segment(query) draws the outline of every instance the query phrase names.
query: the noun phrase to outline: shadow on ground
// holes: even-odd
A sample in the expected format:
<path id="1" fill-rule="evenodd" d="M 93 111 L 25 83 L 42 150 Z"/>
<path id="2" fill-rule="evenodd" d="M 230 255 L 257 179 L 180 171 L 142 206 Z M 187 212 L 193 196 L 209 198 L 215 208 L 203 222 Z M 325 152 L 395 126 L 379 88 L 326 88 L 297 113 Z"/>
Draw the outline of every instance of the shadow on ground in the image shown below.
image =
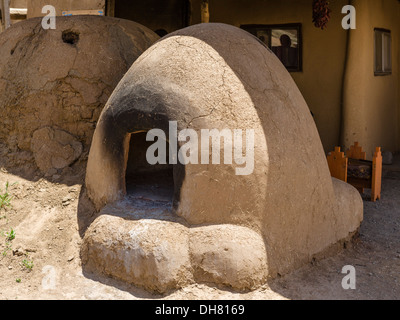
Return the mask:
<path id="1" fill-rule="evenodd" d="M 366 189 L 363 195 L 364 207 L 364 220 L 361 226 L 359 236 L 351 245 L 338 255 L 321 261 L 317 261 L 286 276 L 270 282 L 269 285 L 272 290 L 290 299 L 341 299 L 368 300 L 376 299 L 381 300 L 400 299 L 400 170 L 400 157 L 397 156 L 393 164 L 389 166 L 383 166 L 382 199 L 374 203 L 370 201 L 370 190 Z M 342 281 L 346 274 L 342 274 L 342 268 L 347 265 L 354 266 L 356 271 L 356 290 L 343 290 Z"/>

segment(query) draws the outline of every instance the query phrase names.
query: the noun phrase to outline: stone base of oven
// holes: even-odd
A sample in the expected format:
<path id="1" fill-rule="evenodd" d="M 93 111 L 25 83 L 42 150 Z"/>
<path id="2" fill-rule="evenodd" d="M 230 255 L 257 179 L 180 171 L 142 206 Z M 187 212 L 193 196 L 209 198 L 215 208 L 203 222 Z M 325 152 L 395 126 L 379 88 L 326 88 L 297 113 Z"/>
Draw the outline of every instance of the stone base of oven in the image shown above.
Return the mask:
<path id="1" fill-rule="evenodd" d="M 188 227 L 178 222 L 168 219 L 149 217 L 145 219 L 129 219 L 123 217 L 104 214 L 98 217 L 85 234 L 81 253 L 85 271 L 101 273 L 156 293 L 166 293 L 193 283 L 206 283 L 225 286 L 240 291 L 246 291 L 256 289 L 266 282 L 268 272 L 266 252 L 263 239 L 259 234 L 249 228 L 231 225 L 213 225 L 194 227 Z"/>

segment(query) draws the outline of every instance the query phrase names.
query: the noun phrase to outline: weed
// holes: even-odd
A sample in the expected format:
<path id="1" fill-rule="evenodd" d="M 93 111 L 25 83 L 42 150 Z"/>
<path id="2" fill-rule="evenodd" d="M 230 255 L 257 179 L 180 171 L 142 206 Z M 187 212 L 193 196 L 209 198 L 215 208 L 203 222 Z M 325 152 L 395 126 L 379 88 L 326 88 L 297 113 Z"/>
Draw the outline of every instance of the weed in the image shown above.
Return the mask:
<path id="1" fill-rule="evenodd" d="M 11 231 L 7 233 L 5 233 L 6 237 L 6 241 L 10 242 L 15 239 L 16 234 L 14 230 L 12 228 Z"/>
<path id="2" fill-rule="evenodd" d="M 26 259 L 24 259 L 21 264 L 24 267 L 30 271 L 32 270 L 34 265 L 33 263 L 34 262 Z"/>
<path id="3" fill-rule="evenodd" d="M 2 253 L 2 254 L 4 257 L 7 256 L 8 251 L 11 251 L 12 247 L 11 249 L 11 244 L 8 242 L 6 242 L 6 246 L 3 252 Z"/>
<path id="4" fill-rule="evenodd" d="M 6 207 L 10 207 L 11 205 L 11 201 L 13 197 L 10 195 L 9 190 L 10 185 L 8 181 L 7 180 L 5 187 L 5 189 L 4 194 L 0 189 L 0 209 L 2 209 Z M 10 186 L 13 186 L 17 183 L 15 183 Z"/>
<path id="5" fill-rule="evenodd" d="M 6 232 L 2 231 L 1 234 L 1 235 L 6 237 L 5 242 L 5 248 L 2 253 L 3 257 L 7 256 L 8 251 L 11 251 L 12 247 L 11 242 L 15 239 L 16 235 L 15 231 L 11 228 L 10 232 Z"/>

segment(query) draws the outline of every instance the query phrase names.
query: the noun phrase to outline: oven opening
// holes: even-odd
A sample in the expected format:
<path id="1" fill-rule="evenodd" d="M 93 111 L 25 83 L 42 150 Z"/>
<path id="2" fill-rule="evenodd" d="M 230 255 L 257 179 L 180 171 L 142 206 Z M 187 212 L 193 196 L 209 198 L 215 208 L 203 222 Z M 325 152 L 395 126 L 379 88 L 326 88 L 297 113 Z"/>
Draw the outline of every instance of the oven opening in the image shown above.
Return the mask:
<path id="1" fill-rule="evenodd" d="M 148 149 L 155 142 L 151 141 L 146 141 L 147 132 L 140 132 L 138 133 L 132 133 L 130 139 L 125 181 L 126 185 L 127 196 L 131 199 L 137 202 L 140 201 L 149 202 L 153 204 L 168 205 L 172 205 L 174 194 L 174 184 L 173 165 L 169 164 L 168 153 L 167 154 L 167 164 L 160 164 L 150 165 L 146 158 L 146 153 Z M 169 146 L 168 142 L 166 142 L 166 150 L 168 150 Z"/>

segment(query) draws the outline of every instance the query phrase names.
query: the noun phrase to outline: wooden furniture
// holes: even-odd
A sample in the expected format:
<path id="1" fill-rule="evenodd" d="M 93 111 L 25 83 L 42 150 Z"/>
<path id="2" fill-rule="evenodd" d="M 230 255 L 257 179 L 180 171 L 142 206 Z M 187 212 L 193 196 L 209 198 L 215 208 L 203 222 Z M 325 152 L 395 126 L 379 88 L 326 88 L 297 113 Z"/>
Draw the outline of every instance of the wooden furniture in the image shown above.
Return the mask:
<path id="1" fill-rule="evenodd" d="M 336 147 L 334 152 L 329 153 L 327 158 L 328 164 L 330 170 L 331 176 L 340 180 L 347 182 L 347 177 L 348 157 L 347 159 L 343 151 L 342 153 L 340 147 Z"/>
<path id="2" fill-rule="evenodd" d="M 327 157 L 328 164 L 331 174 L 331 176 L 346 182 L 352 185 L 362 193 L 364 192 L 364 188 L 371 189 L 371 201 L 375 202 L 376 200 L 381 198 L 382 163 L 381 147 L 377 147 L 372 161 L 366 160 L 366 153 L 362 151 L 362 149 L 357 142 L 345 153 L 340 151 L 340 147 L 336 147 L 334 152 L 329 153 Z"/>
<path id="3" fill-rule="evenodd" d="M 357 165 L 355 164 L 355 160 L 366 160 L 366 152 L 364 152 L 358 142 L 354 142 L 356 143 L 348 149 L 346 153 L 346 155 L 350 160 L 351 158 L 350 165 L 350 171 L 351 173 L 355 173 L 357 168 L 352 168 Z M 361 188 L 356 186 L 360 193 L 364 193 L 364 188 Z M 361 163 L 360 165 L 360 169 L 363 170 L 366 168 L 361 167 L 362 165 Z M 352 178 L 351 176 L 350 179 Z"/>

